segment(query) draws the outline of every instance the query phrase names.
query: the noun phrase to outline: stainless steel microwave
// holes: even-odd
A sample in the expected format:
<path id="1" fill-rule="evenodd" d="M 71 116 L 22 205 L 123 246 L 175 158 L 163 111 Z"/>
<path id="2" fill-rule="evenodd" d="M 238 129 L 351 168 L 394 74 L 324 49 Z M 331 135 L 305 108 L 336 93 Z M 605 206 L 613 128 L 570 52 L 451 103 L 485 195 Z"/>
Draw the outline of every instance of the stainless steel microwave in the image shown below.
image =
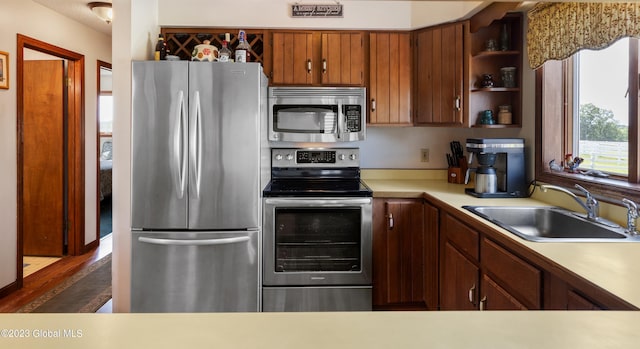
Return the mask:
<path id="1" fill-rule="evenodd" d="M 273 141 L 300 142 L 340 142 L 361 141 L 365 139 L 366 131 L 366 89 L 357 87 L 270 87 L 268 92 L 269 106 L 269 127 L 268 140 Z"/>

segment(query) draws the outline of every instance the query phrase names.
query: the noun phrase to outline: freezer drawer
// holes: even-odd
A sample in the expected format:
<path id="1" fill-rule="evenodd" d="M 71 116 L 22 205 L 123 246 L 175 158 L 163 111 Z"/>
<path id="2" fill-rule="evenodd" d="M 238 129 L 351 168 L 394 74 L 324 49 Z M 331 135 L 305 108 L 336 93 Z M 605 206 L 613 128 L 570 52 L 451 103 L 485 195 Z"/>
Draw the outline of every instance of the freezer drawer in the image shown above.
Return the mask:
<path id="1" fill-rule="evenodd" d="M 259 249 L 259 231 L 231 231 L 229 232 L 134 232 L 132 241 L 131 312 L 254 312 L 260 310 Z"/>
<path id="2" fill-rule="evenodd" d="M 369 286 L 346 286 L 342 287 L 263 287 L 263 312 L 298 312 L 321 311 L 372 311 L 372 288 Z"/>

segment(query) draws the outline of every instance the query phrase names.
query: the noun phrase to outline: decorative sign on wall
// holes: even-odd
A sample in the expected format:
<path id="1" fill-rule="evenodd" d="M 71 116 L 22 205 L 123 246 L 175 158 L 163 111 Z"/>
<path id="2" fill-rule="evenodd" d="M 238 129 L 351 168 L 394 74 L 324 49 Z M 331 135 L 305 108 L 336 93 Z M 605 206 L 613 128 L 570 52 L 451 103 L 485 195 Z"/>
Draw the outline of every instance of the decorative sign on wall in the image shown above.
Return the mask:
<path id="1" fill-rule="evenodd" d="M 331 5 L 323 4 L 312 5 L 306 4 L 292 4 L 291 7 L 291 15 L 293 18 L 312 17 L 316 17 L 343 18 L 343 4 L 329 4 Z"/>

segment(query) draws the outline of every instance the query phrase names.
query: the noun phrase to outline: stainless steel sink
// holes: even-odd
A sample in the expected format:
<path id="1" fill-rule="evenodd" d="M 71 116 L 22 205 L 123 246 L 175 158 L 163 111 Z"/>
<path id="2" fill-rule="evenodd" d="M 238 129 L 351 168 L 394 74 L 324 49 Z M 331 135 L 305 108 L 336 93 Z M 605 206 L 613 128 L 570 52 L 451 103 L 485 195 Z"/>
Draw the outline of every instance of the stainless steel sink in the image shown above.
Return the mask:
<path id="1" fill-rule="evenodd" d="M 590 221 L 578 215 L 571 211 L 556 207 L 542 206 L 505 206 L 501 207 L 495 206 L 462 206 L 467 210 L 501 227 L 526 240 L 540 242 L 615 242 L 640 241 L 640 236 L 627 234 L 622 227 Z"/>

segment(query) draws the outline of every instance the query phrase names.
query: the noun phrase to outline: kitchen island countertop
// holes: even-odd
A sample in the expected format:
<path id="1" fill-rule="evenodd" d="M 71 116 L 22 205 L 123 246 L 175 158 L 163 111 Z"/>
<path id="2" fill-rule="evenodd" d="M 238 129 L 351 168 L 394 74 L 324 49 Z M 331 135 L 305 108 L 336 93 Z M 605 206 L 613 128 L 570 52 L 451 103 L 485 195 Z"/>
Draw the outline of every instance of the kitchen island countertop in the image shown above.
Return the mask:
<path id="1" fill-rule="evenodd" d="M 595 284 L 640 309 L 640 243 L 634 242 L 531 242 L 518 237 L 508 231 L 477 216 L 462 208 L 463 205 L 490 205 L 494 206 L 545 205 L 550 204 L 531 198 L 510 198 L 506 199 L 478 198 L 465 194 L 464 190 L 467 186 L 447 183 L 446 179 L 407 179 L 392 179 L 379 177 L 371 178 L 364 177 L 364 181 L 373 191 L 373 197 L 398 198 L 434 198 L 450 206 L 459 212 L 459 216 L 465 217 L 467 222 L 471 221 L 475 224 L 484 224 L 490 226 L 507 237 L 563 267 L 581 277 Z"/>
<path id="2" fill-rule="evenodd" d="M 604 312 L 530 311 L 452 312 L 435 312 L 268 313 L 126 314 L 0 314 L 0 326 L 4 332 L 0 340 L 0 346 L 14 349 L 31 348 L 64 349 L 89 348 L 276 348 L 282 349 L 289 348 L 367 348 L 556 348 L 630 348 L 637 347 L 640 336 L 636 326 L 640 319 L 639 312 Z M 23 334 L 17 339 L 15 334 Z"/>

